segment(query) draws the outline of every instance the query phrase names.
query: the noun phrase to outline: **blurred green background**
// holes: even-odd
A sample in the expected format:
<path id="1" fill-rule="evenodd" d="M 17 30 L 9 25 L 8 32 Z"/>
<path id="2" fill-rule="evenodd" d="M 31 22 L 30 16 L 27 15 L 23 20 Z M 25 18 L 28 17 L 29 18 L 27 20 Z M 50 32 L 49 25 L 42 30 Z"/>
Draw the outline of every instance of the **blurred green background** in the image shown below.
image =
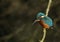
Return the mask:
<path id="1" fill-rule="evenodd" d="M 43 33 L 43 31 L 41 30 L 43 30 L 39 24 L 36 24 L 32 26 L 33 21 L 37 13 L 40 12 L 40 11 L 45 13 L 48 3 L 49 0 L 0 0 L 0 42 L 39 42 L 39 40 L 41 40 Z M 53 0 L 52 4 L 51 5 L 50 11 L 49 12 L 49 16 L 53 19 L 54 23 L 54 27 L 56 27 L 54 29 L 56 30 L 49 29 L 47 30 L 47 34 L 46 38 L 44 42 L 60 42 L 60 0 Z"/>

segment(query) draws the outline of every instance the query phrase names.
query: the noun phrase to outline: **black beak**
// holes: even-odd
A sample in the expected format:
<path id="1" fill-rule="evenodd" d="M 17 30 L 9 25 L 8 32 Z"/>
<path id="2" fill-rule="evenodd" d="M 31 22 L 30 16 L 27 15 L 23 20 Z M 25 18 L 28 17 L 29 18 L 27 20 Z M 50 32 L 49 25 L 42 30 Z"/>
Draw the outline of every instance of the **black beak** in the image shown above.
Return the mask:
<path id="1" fill-rule="evenodd" d="M 33 25 L 37 22 L 41 20 L 35 20 L 32 25 Z"/>

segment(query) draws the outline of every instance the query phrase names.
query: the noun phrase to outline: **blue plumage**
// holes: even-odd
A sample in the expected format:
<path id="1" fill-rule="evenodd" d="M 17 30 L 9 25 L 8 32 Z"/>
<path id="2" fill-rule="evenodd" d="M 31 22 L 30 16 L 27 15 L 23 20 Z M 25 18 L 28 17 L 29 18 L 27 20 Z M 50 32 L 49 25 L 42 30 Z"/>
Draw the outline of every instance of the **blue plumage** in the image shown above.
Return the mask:
<path id="1" fill-rule="evenodd" d="M 53 26 L 53 22 L 51 18 L 45 15 L 44 13 L 40 12 L 39 12 L 36 17 L 37 19 L 45 21 L 43 22 L 46 23 L 48 26 L 49 24 L 49 27 Z M 38 18 L 42 16 L 43 16 L 45 17 L 43 18 Z"/>

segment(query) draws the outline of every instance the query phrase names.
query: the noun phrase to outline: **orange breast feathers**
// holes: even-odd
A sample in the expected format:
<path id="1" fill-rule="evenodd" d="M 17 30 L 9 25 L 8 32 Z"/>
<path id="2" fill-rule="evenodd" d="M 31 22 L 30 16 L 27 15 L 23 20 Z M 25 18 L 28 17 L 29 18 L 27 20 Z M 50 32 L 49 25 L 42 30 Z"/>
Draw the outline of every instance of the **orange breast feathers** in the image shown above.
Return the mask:
<path id="1" fill-rule="evenodd" d="M 49 26 L 45 23 L 43 22 L 45 21 L 40 20 L 39 23 L 43 28 L 48 28 L 49 30 Z"/>

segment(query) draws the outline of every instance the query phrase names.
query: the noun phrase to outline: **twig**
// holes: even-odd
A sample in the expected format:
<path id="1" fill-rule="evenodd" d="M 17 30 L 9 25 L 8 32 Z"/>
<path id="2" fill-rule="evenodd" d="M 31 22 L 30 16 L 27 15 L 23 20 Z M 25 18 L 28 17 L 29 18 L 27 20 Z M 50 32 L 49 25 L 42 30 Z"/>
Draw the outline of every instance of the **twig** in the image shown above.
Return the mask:
<path id="1" fill-rule="evenodd" d="M 52 1 L 53 0 L 49 0 L 48 6 L 46 10 L 46 16 L 48 16 L 49 11 Z"/>
<path id="2" fill-rule="evenodd" d="M 49 11 L 52 1 L 53 0 L 49 0 L 48 6 L 46 10 L 46 16 L 48 16 Z M 46 35 L 46 31 L 47 33 L 46 28 L 43 28 L 43 37 L 41 41 L 39 42 L 44 42 Z"/>
<path id="3" fill-rule="evenodd" d="M 42 39 L 40 42 L 44 42 L 44 41 L 46 34 L 46 30 L 47 29 L 43 28 L 43 32 L 44 32 Z"/>

